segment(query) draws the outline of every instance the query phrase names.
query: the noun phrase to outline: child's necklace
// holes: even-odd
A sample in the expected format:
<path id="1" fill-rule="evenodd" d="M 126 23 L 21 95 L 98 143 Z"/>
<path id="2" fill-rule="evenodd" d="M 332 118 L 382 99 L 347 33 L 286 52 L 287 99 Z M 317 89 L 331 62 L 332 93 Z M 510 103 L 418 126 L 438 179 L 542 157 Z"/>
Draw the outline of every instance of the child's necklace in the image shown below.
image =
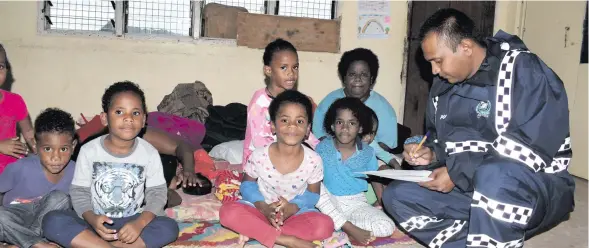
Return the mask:
<path id="1" fill-rule="evenodd" d="M 265 89 L 267 96 L 271 98 L 272 99 L 276 98 L 275 97 L 270 91 L 267 86 Z"/>

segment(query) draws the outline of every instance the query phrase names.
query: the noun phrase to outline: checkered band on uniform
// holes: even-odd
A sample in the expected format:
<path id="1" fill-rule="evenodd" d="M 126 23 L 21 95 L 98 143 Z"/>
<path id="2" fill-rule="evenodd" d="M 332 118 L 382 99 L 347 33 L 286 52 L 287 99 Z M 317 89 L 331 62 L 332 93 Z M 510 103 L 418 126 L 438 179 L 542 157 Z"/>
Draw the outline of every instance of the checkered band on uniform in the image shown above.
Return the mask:
<path id="1" fill-rule="evenodd" d="M 549 166 L 531 149 L 501 135 L 505 132 L 509 124 L 511 117 L 512 88 L 514 71 L 515 59 L 521 53 L 530 51 L 514 50 L 509 50 L 502 60 L 497 81 L 497 87 L 495 113 L 495 126 L 499 137 L 493 142 L 493 146 L 498 153 L 504 156 L 512 158 L 524 163 L 536 172 L 542 171 L 548 173 L 555 173 L 567 169 L 569 164 L 566 160 L 560 159 L 554 159 Z M 567 137 L 561 146 L 559 152 L 571 149 L 570 137 Z M 502 43 L 501 47 L 504 51 L 509 49 L 509 43 Z"/>
<path id="2" fill-rule="evenodd" d="M 429 244 L 428 246 L 431 248 L 439 248 L 448 240 L 457 233 L 461 231 L 461 230 L 467 222 L 468 221 L 455 220 L 453 224 L 449 227 L 443 230 L 436 235 Z"/>
<path id="3" fill-rule="evenodd" d="M 400 226 L 408 232 L 409 232 L 415 229 L 421 229 L 431 222 L 435 223 L 443 221 L 445 219 L 438 219 L 434 216 L 413 216 L 406 221 L 402 223 L 400 223 Z"/>
<path id="4" fill-rule="evenodd" d="M 439 98 L 437 95 L 436 97 L 432 98 L 432 100 L 435 112 L 433 113 L 437 113 L 437 105 Z"/>
<path id="5" fill-rule="evenodd" d="M 469 234 L 467 237 L 467 242 L 466 247 L 476 247 L 499 248 L 518 248 L 523 247 L 524 241 L 521 239 L 505 242 L 500 242 L 484 234 Z"/>
<path id="6" fill-rule="evenodd" d="M 487 152 L 489 147 L 491 146 L 491 143 L 482 141 L 470 140 L 471 141 L 455 142 L 445 142 L 446 146 L 445 150 L 448 155 L 450 155 L 465 152 Z"/>
<path id="7" fill-rule="evenodd" d="M 496 219 L 506 222 L 511 223 L 515 223 L 523 225 L 527 225 L 532 215 L 533 210 L 531 208 L 505 203 L 503 203 L 485 196 L 478 192 L 474 191 L 472 199 L 471 208 L 480 208 L 487 212 L 490 216 Z"/>

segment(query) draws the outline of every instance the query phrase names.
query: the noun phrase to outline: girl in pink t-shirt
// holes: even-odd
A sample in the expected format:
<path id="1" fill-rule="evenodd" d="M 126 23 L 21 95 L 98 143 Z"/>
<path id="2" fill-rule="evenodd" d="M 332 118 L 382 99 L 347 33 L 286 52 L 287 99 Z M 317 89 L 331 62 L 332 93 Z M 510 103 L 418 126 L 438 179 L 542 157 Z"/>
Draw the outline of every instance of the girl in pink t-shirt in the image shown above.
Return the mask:
<path id="1" fill-rule="evenodd" d="M 17 136 L 17 124 L 20 129 L 26 141 L 31 149 L 35 149 L 34 140 L 34 133 L 32 125 L 25 102 L 20 95 L 4 90 L 8 86 L 13 82 L 10 65 L 8 61 L 6 51 L 0 43 L 0 132 L 0 175 L 8 164 L 14 162 L 19 158 L 23 157 L 29 152 L 26 144 L 22 143 Z"/>
<path id="2" fill-rule="evenodd" d="M 275 133 L 277 141 L 268 146 L 258 148 L 251 154 L 244 168 L 245 173 L 240 189 L 243 201 L 225 203 L 220 210 L 220 221 L 222 225 L 240 234 L 240 244 L 252 237 L 268 248 L 277 244 L 288 247 L 317 247 L 312 241 L 321 241 L 331 236 L 334 228 L 332 220 L 326 215 L 319 212 L 315 207 L 319 199 L 320 184 L 323 178 L 323 167 L 321 159 L 317 153 L 301 143 L 310 132 L 312 116 L 312 104 L 308 97 L 297 91 L 287 90 L 277 96 L 269 106 L 271 129 Z"/>
<path id="3" fill-rule="evenodd" d="M 294 89 L 298 80 L 299 66 L 297 50 L 291 43 L 282 39 L 277 39 L 266 46 L 263 58 L 264 65 L 263 70 L 266 77 L 266 87 L 256 91 L 253 96 L 248 106 L 247 122 L 246 129 L 243 152 L 242 165 L 244 165 L 250 155 L 255 149 L 266 146 L 276 141 L 276 137 L 272 132 L 270 126 L 270 116 L 268 112 L 268 108 L 274 97 L 284 91 Z M 305 139 L 307 144 L 314 148 L 320 141 L 314 137 L 311 132 Z M 313 106 L 313 101 L 311 100 Z"/>

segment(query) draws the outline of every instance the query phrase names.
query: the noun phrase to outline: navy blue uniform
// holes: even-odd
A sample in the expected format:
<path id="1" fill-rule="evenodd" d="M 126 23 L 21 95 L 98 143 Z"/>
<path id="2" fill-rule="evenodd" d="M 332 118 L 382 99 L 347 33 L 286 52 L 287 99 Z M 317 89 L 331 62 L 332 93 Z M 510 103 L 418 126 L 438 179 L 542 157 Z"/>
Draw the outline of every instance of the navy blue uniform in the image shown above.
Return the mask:
<path id="1" fill-rule="evenodd" d="M 456 187 L 447 194 L 429 190 L 414 183 L 395 181 L 386 188 L 383 197 L 384 208 L 399 222 L 401 227 L 423 243 L 431 247 L 522 247 L 524 239 L 546 230 L 563 221 L 574 208 L 573 196 L 575 184 L 567 170 L 572 154 L 570 143 L 568 99 L 562 81 L 546 64 L 528 50 L 518 37 L 499 31 L 495 36 L 487 40 L 487 55 L 476 74 L 462 83 L 453 85 L 437 76 L 431 89 L 426 115 L 426 125 L 430 134 L 426 143 L 436 153 L 437 161 L 421 169 L 431 169 L 445 165 Z"/>

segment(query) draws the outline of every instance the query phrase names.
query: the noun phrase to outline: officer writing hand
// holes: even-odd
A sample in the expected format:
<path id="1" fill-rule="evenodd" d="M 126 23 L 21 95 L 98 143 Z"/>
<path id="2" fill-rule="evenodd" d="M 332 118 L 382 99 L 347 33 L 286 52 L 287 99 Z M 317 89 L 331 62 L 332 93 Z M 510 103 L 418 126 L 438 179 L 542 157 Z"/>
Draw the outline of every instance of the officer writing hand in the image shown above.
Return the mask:
<path id="1" fill-rule="evenodd" d="M 426 182 L 420 182 L 419 185 L 434 191 L 438 191 L 443 193 L 447 193 L 451 191 L 454 187 L 455 185 L 451 179 L 448 173 L 447 167 L 446 166 L 435 169 L 429 176 L 433 180 Z"/>
<path id="2" fill-rule="evenodd" d="M 407 161 L 410 165 L 415 166 L 429 165 L 433 161 L 435 160 L 435 154 L 429 147 L 421 146 L 417 151 L 418 144 L 412 143 L 414 144 L 405 144 L 404 149 L 403 156 L 405 161 Z"/>

